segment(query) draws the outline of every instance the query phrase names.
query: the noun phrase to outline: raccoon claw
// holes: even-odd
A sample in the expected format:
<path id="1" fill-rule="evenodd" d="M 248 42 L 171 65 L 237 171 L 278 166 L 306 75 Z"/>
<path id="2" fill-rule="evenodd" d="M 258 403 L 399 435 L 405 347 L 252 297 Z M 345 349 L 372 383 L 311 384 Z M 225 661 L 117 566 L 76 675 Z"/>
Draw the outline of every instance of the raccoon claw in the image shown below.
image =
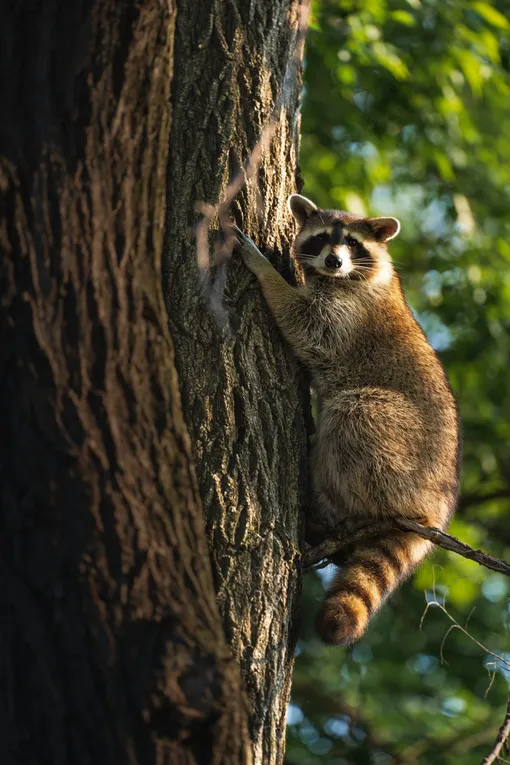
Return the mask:
<path id="1" fill-rule="evenodd" d="M 237 227 L 236 225 L 232 224 L 232 229 L 237 242 L 236 249 L 241 256 L 246 266 L 255 274 L 260 274 L 261 270 L 269 268 L 273 269 L 271 265 L 252 240 Z"/>
<path id="2" fill-rule="evenodd" d="M 256 249 L 256 246 L 252 240 L 235 224 L 230 224 L 232 229 L 240 247 L 244 245 L 250 245 Z"/>
<path id="3" fill-rule="evenodd" d="M 264 257 L 251 238 L 239 229 L 236 225 L 232 224 L 231 228 L 232 228 L 235 238 L 237 242 L 236 249 L 243 257 L 255 256 Z"/>

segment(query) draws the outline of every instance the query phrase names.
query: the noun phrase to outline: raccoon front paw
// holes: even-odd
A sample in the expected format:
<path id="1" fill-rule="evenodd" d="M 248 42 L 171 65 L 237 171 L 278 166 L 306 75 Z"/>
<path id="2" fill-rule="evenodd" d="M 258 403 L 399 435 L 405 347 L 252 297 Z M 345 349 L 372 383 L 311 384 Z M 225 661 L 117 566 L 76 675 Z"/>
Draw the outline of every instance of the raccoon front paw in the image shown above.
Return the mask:
<path id="1" fill-rule="evenodd" d="M 243 233 L 237 226 L 233 225 L 232 228 L 237 241 L 236 250 L 241 256 L 248 269 L 257 275 L 268 269 L 273 269 L 270 263 L 260 251 L 250 237 Z"/>

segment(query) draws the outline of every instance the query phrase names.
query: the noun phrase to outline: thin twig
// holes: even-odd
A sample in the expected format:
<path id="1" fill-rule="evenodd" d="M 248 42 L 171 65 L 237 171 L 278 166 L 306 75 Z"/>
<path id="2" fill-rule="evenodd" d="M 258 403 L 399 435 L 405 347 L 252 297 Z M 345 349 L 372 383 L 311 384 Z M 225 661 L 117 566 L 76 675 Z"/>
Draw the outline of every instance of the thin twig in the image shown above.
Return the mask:
<path id="1" fill-rule="evenodd" d="M 510 697 L 509 695 L 504 721 L 498 733 L 495 745 L 491 752 L 486 756 L 482 762 L 482 765 L 490 765 L 499 759 L 499 754 L 506 742 L 510 734 Z"/>
<path id="2" fill-rule="evenodd" d="M 489 663 L 486 664 L 489 673 L 490 683 L 485 695 L 487 694 L 493 683 L 496 670 L 498 666 L 504 667 L 507 672 L 510 671 L 510 665 L 504 655 L 498 654 L 491 650 L 473 636 L 467 629 L 467 625 L 471 614 L 468 618 L 464 627 L 448 612 L 445 603 L 445 596 L 442 603 L 439 600 L 436 593 L 435 580 L 432 589 L 433 595 L 433 599 L 427 601 L 425 610 L 420 621 L 420 629 L 421 631 L 426 615 L 431 607 L 436 607 L 440 609 L 452 623 L 443 638 L 440 649 L 441 664 L 448 664 L 444 658 L 444 645 L 449 635 L 454 629 L 458 629 L 484 652 L 496 661 L 490 662 L 493 668 L 491 673 L 489 669 Z"/>
<path id="3" fill-rule="evenodd" d="M 424 526 L 414 521 L 405 519 L 391 520 L 372 524 L 363 526 L 347 533 L 340 528 L 336 536 L 325 541 L 316 547 L 310 548 L 305 552 L 303 566 L 305 571 L 322 567 L 321 561 L 339 553 L 347 547 L 358 541 L 380 536 L 389 531 L 399 530 L 414 533 L 442 548 L 456 553 L 479 564 L 484 567 L 510 577 L 510 564 L 480 550 L 476 550 L 458 539 L 436 528 Z"/>
<path id="4" fill-rule="evenodd" d="M 487 654 L 493 657 L 494 661 L 486 662 L 486 667 L 489 674 L 490 683 L 484 695 L 487 696 L 493 684 L 498 666 L 510 671 L 510 665 L 504 655 L 496 654 L 475 638 L 467 629 L 468 624 L 474 609 L 472 609 L 466 620 L 464 627 L 446 610 L 446 592 L 443 596 L 441 603 L 436 593 L 435 572 L 432 588 L 433 598 L 429 599 L 426 595 L 426 606 L 420 622 L 420 631 L 430 607 L 434 606 L 439 608 L 452 623 L 444 637 L 440 649 L 441 663 L 447 663 L 444 658 L 444 646 L 448 636 L 454 629 L 458 629 L 475 644 Z M 510 697 L 509 695 L 506 714 L 504 723 L 499 732 L 496 744 L 489 756 L 483 761 L 482 765 L 489 765 L 494 762 L 496 757 L 499 761 L 505 762 L 498 756 L 500 749 L 504 746 L 510 731 Z M 469 738 L 469 745 L 465 738 L 461 737 L 462 749 L 467 751 L 472 748 L 481 736 L 486 736 L 487 730 Z M 459 748 L 459 741 L 452 748 L 452 752 Z"/>

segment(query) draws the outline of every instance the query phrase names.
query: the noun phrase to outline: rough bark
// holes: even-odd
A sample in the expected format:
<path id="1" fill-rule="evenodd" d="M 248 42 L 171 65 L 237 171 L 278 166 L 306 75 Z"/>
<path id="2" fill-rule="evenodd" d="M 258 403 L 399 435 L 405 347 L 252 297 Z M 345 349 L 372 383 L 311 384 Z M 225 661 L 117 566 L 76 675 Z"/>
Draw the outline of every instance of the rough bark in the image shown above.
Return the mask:
<path id="1" fill-rule="evenodd" d="M 262 300 L 256 281 L 235 257 L 226 267 L 227 282 L 224 294 L 201 292 L 194 230 L 200 218 L 197 202 L 216 203 L 224 197 L 227 184 L 247 159 L 281 94 L 287 72 L 288 95 L 278 116 L 270 148 L 263 155 L 258 182 L 249 181 L 231 208 L 239 225 L 258 242 L 280 268 L 290 275 L 288 245 L 294 230 L 286 206 L 287 195 L 296 190 L 299 81 L 293 61 L 298 35 L 298 3 L 294 0 L 236 0 L 231 2 L 179 0 L 175 44 L 175 76 L 172 94 L 173 116 L 169 155 L 167 237 L 164 260 L 164 287 L 186 421 L 189 429 L 206 520 L 217 594 L 227 638 L 240 665 L 250 700 L 250 723 L 256 763 L 272 764 L 282 760 L 295 638 L 296 609 L 299 597 L 299 518 L 306 491 L 306 421 L 302 378 Z"/>
<path id="2" fill-rule="evenodd" d="M 0 522 L 0 761 L 4 764 L 89 765 L 139 763 L 244 763 L 250 761 L 244 698 L 237 669 L 226 644 L 215 600 L 197 485 L 181 408 L 160 280 L 170 108 L 169 102 L 175 10 L 171 4 L 150 0 L 135 3 L 110 0 L 35 3 L 19 1 L 0 8 Z"/>

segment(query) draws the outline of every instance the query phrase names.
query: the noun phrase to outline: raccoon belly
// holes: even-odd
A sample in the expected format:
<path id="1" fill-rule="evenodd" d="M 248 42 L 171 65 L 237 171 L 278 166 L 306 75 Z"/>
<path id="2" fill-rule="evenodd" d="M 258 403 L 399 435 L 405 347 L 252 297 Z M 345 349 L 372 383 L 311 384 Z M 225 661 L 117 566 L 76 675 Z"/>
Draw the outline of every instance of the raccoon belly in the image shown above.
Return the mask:
<path id="1" fill-rule="evenodd" d="M 398 392 L 371 390 L 343 392 L 330 401 L 321 414 L 312 472 L 317 495 L 322 495 L 332 507 L 338 508 L 338 515 L 366 514 L 384 517 L 398 515 L 403 503 L 415 504 L 421 490 L 427 482 L 430 463 L 423 453 L 427 445 L 419 411 Z M 412 515 L 419 516 L 423 513 L 421 508 Z M 409 516 L 404 510 L 401 515 Z"/>

